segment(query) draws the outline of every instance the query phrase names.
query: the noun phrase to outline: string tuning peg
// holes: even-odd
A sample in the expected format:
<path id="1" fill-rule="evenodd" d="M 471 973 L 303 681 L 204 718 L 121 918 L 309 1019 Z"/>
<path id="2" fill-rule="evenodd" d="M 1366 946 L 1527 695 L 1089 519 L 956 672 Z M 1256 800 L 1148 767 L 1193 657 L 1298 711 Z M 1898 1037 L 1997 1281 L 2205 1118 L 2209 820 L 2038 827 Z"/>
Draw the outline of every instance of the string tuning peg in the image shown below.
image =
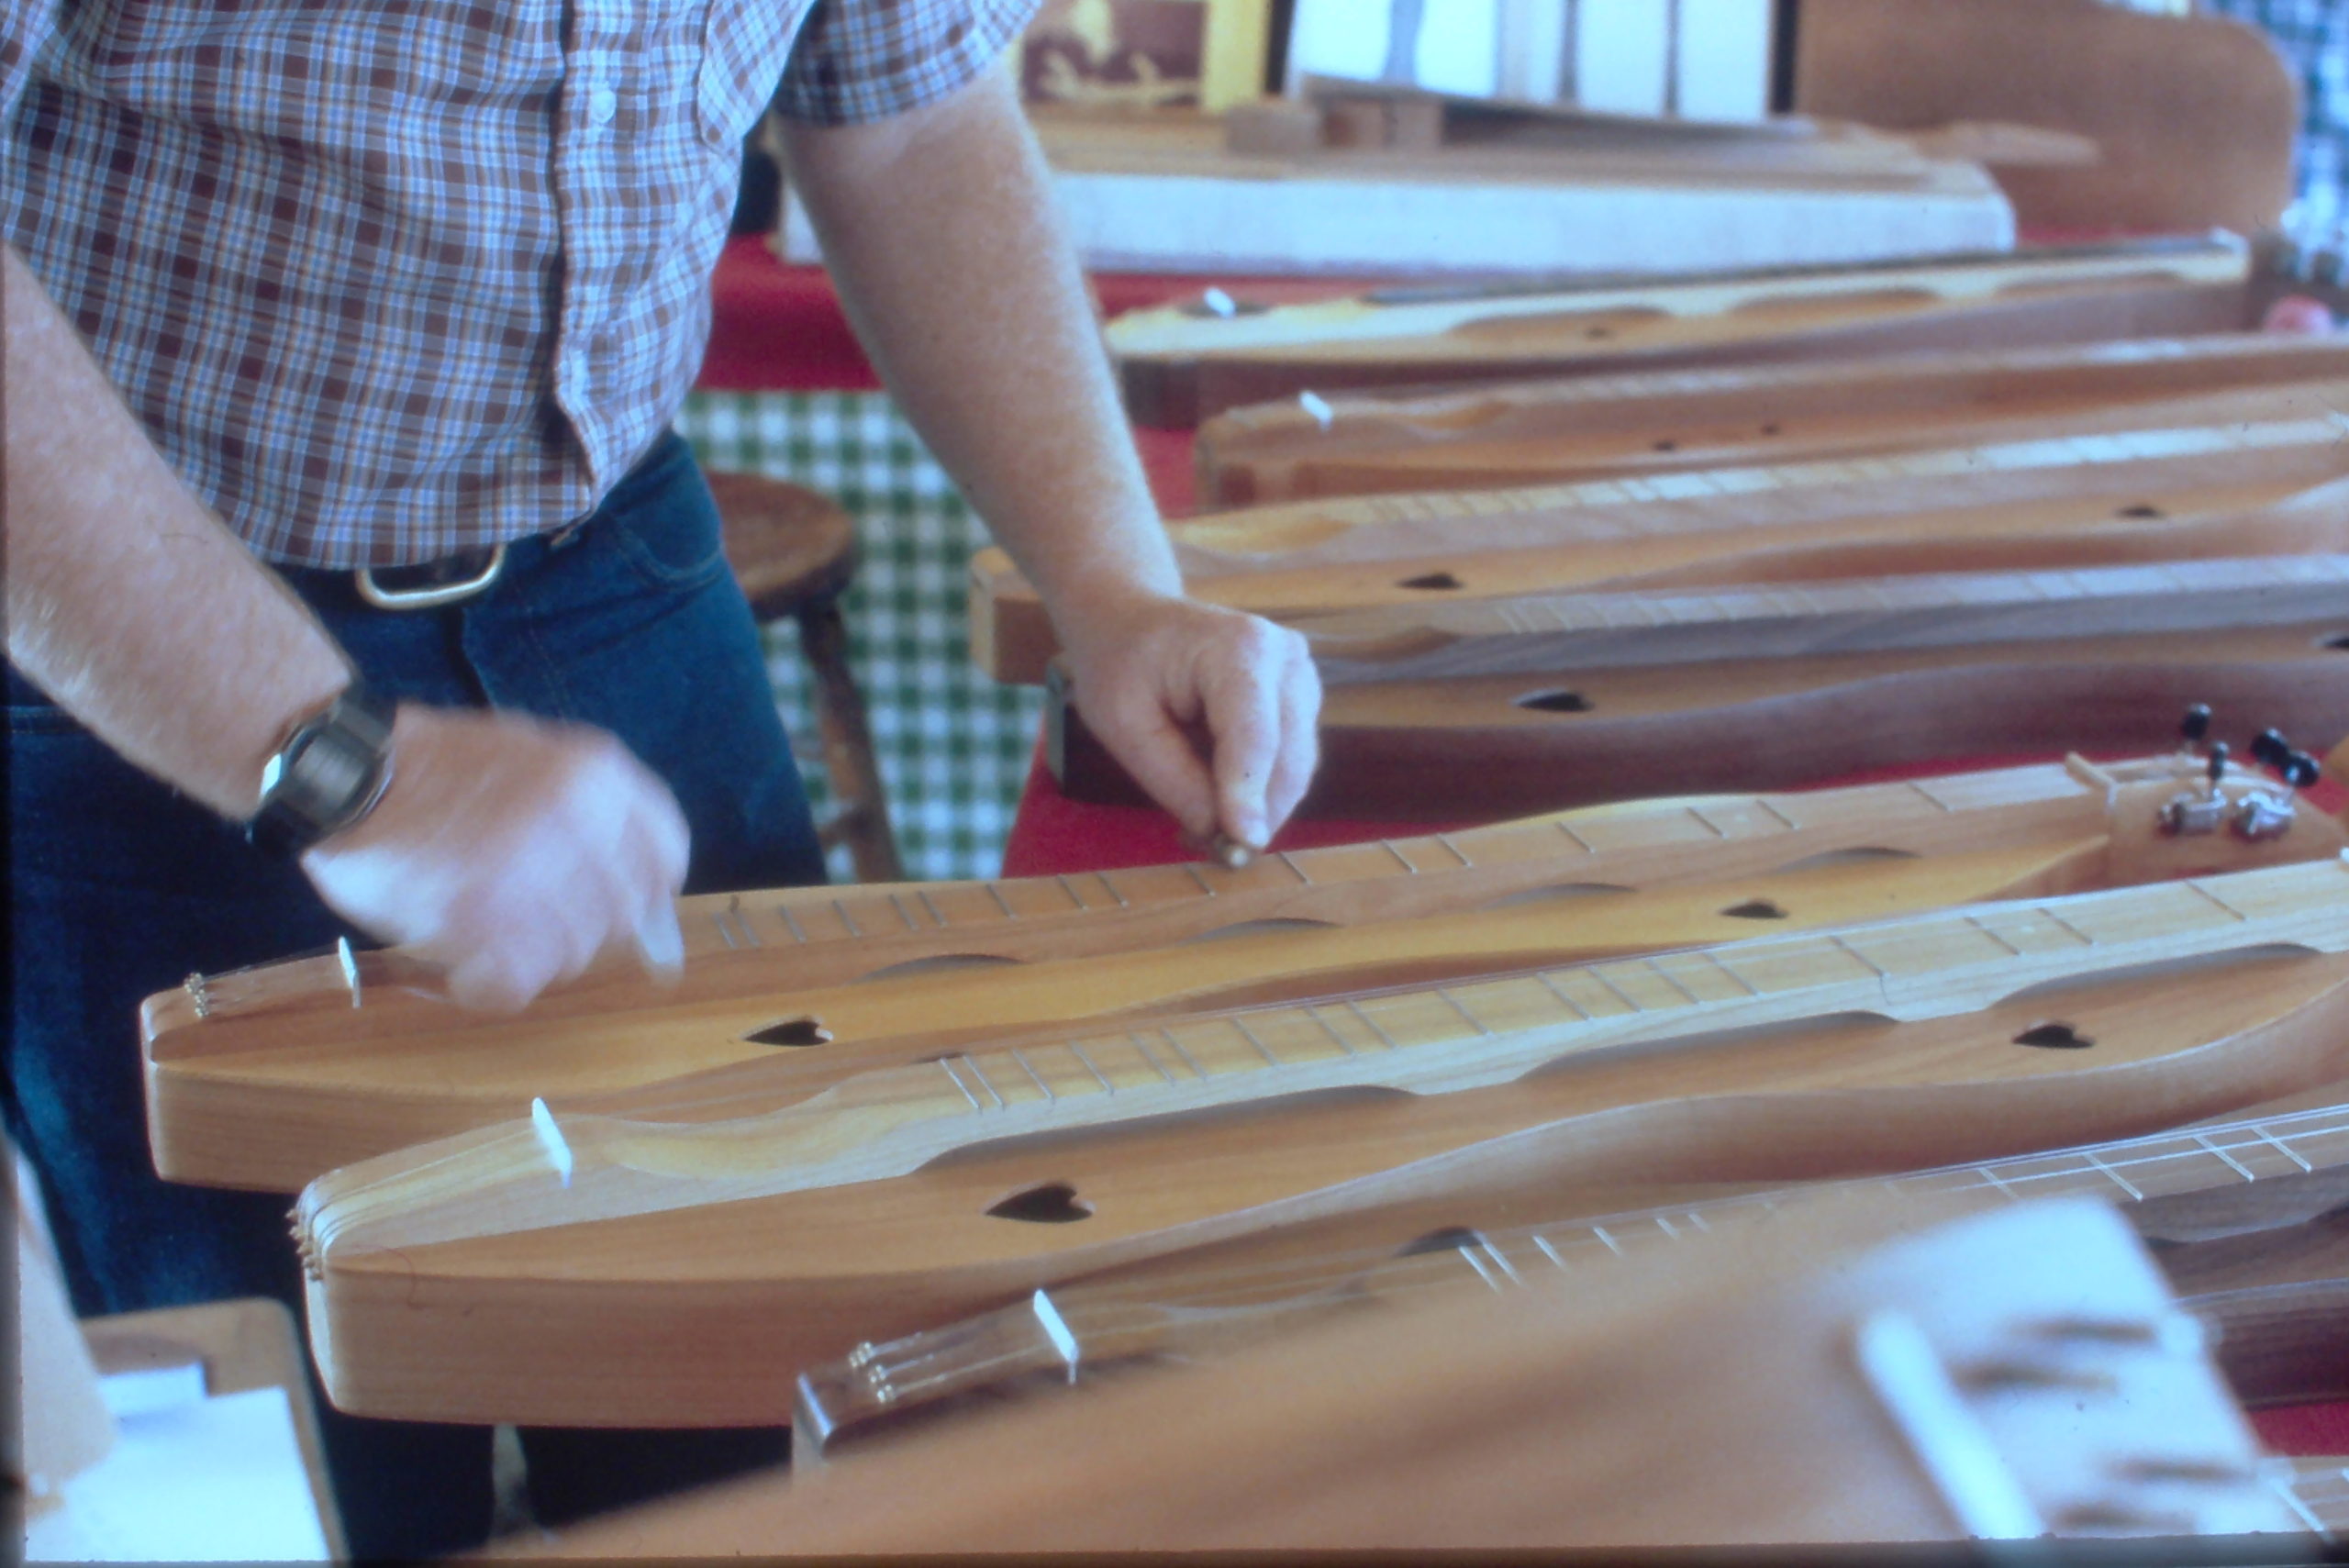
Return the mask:
<path id="1" fill-rule="evenodd" d="M 2212 710 L 2208 704 L 2195 704 L 2186 708 L 2179 726 L 2179 734 L 2184 746 L 2190 751 L 2204 741 L 2209 733 L 2212 717 Z"/>
<path id="2" fill-rule="evenodd" d="M 2291 750 L 2277 766 L 2285 784 L 2295 791 L 2307 788 L 2314 784 L 2321 775 L 2321 765 L 2312 754 Z"/>
<path id="3" fill-rule="evenodd" d="M 2250 754 L 2256 761 L 2267 766 L 2280 770 L 2293 751 L 2286 737 L 2277 728 L 2271 727 L 2259 732 L 2250 744 Z"/>
<path id="4" fill-rule="evenodd" d="M 2214 789 L 2225 778 L 2232 751 L 2229 743 L 2222 741 L 2210 743 L 2207 754 L 2208 758 L 2207 770 L 2210 781 Z"/>

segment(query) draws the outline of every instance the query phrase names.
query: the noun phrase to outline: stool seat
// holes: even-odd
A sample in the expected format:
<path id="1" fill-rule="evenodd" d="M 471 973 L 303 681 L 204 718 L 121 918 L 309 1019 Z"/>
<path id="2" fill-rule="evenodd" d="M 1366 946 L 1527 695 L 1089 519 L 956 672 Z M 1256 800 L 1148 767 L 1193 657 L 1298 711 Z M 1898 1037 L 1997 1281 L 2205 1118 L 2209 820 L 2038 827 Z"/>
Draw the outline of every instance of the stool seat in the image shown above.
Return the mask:
<path id="1" fill-rule="evenodd" d="M 718 472 L 705 474 L 721 517 L 723 553 L 761 625 L 789 617 L 797 623 L 801 649 L 814 676 L 814 698 L 828 779 L 841 809 L 818 831 L 824 848 L 845 842 L 860 882 L 893 882 L 905 880 L 870 735 L 865 706 L 847 662 L 848 639 L 838 599 L 853 579 L 861 559 L 853 518 L 838 503 L 813 489 L 761 475 Z"/>
<path id="2" fill-rule="evenodd" d="M 807 487 L 755 474 L 712 473 L 705 474 L 723 521 L 723 551 L 757 618 L 763 622 L 792 615 L 806 601 L 839 595 L 852 581 L 860 562 L 857 535 L 850 514 L 831 498 Z"/>

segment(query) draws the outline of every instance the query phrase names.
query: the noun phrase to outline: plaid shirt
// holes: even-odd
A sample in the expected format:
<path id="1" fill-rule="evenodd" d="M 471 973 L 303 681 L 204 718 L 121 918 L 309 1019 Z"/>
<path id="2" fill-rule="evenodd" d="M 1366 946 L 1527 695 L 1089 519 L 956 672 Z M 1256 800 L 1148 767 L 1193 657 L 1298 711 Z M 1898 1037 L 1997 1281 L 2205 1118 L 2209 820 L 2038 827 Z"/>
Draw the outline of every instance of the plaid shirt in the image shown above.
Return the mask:
<path id="1" fill-rule="evenodd" d="M 161 450 L 189 485 L 264 558 L 317 567 L 401 564 L 557 527 L 590 509 L 670 421 L 696 373 L 708 327 L 707 277 L 729 226 L 741 139 L 783 76 L 778 106 L 791 117 L 831 124 L 876 119 L 941 97 L 982 71 L 1020 29 L 1030 0 L 0 0 L 0 230 L 44 282 Z"/>

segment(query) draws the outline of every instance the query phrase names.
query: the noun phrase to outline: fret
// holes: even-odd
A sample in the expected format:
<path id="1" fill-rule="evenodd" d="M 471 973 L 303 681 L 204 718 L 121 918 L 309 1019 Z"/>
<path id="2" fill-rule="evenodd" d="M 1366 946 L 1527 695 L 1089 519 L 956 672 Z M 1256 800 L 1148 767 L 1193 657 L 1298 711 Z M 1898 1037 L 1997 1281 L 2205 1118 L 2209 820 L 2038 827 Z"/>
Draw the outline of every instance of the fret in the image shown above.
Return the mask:
<path id="1" fill-rule="evenodd" d="M 2329 1540 L 2332 1539 L 2332 1533 L 2320 1518 L 2300 1496 L 2290 1477 L 2279 1476 L 2275 1478 L 2269 1489 L 2320 1539 Z"/>
<path id="2" fill-rule="evenodd" d="M 1069 1049 L 1099 1083 L 1105 1094 L 1114 1095 L 1117 1092 L 1116 1087 L 1094 1062 L 1080 1041 L 1071 1041 Z"/>
<path id="3" fill-rule="evenodd" d="M 2143 1201 L 2145 1195 L 2143 1191 L 2121 1176 L 2119 1173 L 2092 1152 L 2084 1152 L 2082 1156 L 2092 1168 L 2127 1193 L 2132 1201 Z"/>
<path id="4" fill-rule="evenodd" d="M 1497 1293 L 1502 1289 L 1501 1284 L 1476 1254 L 1483 1244 L 1478 1243 L 1474 1246 L 1461 1246 L 1450 1250 L 1458 1260 L 1475 1272 L 1480 1280 L 1488 1289 Z"/>
<path id="5" fill-rule="evenodd" d="M 1312 879 L 1297 862 L 1294 857 L 1288 851 L 1275 851 L 1273 857 L 1297 876 L 1301 884 L 1308 886 L 1315 885 Z"/>
<path id="6" fill-rule="evenodd" d="M 1351 1057 L 1358 1054 L 1353 1047 L 1334 1026 L 1329 1023 L 1315 1006 L 1308 1005 L 1304 1010 L 1308 1018 L 1319 1025 L 1336 1042 L 1346 1056 Z"/>
<path id="7" fill-rule="evenodd" d="M 1433 994 L 1448 1005 L 1481 1036 L 1489 1037 L 1495 1032 L 1489 1028 L 1444 987 L 1433 987 Z"/>
<path id="8" fill-rule="evenodd" d="M 1880 980 L 1888 980 L 1890 976 L 1888 973 L 1853 946 L 1842 937 L 1831 932 L 1826 934 L 1826 940 L 1835 948 L 1851 957 L 1875 973 Z"/>
<path id="9" fill-rule="evenodd" d="M 1748 995 L 1757 996 L 1762 995 L 1761 991 L 1736 970 L 1714 950 L 1709 948 L 1701 948 L 1694 951 L 1708 961 L 1713 967 L 1743 989 Z"/>
<path id="10" fill-rule="evenodd" d="M 921 928 L 919 922 L 916 920 L 898 894 L 893 891 L 888 895 L 888 901 L 908 931 L 918 931 Z"/>
<path id="11" fill-rule="evenodd" d="M 1066 873 L 1056 876 L 1057 884 L 1077 911 L 1090 908 L 1076 892 Z"/>
<path id="12" fill-rule="evenodd" d="M 841 899 L 834 897 L 829 902 L 840 921 L 852 937 L 862 938 L 864 934 L 851 916 L 847 908 Z"/>
<path id="13" fill-rule="evenodd" d="M 2200 896 L 2239 922 L 2248 922 L 2252 917 L 2211 892 L 2198 880 L 2189 878 L 2183 881 L 2181 885 Z"/>
<path id="14" fill-rule="evenodd" d="M 1586 965 L 1581 971 L 1596 979 L 1633 1014 L 1647 1011 L 1611 980 L 1598 965 Z"/>
<path id="15" fill-rule="evenodd" d="M 1392 840 L 1382 839 L 1377 841 L 1408 874 L 1415 875 L 1419 874 L 1419 868 L 1403 853 L 1401 850 Z"/>
<path id="16" fill-rule="evenodd" d="M 1167 1084 L 1172 1085 L 1178 1081 L 1157 1059 L 1139 1034 L 1130 1031 L 1127 1037 L 1145 1062 L 1161 1075 Z"/>
<path id="17" fill-rule="evenodd" d="M 1687 1000 L 1692 1004 L 1700 1001 L 1696 994 L 1684 984 L 1664 970 L 1654 957 L 1643 957 L 1639 962 L 1671 985 Z"/>
<path id="18" fill-rule="evenodd" d="M 1706 815 L 1702 810 L 1693 805 L 1687 808 L 1687 814 L 1710 831 L 1718 839 L 1726 839 L 1730 836 Z"/>
<path id="19" fill-rule="evenodd" d="M 712 924 L 727 948 L 731 951 L 740 946 L 730 930 L 727 916 L 729 911 L 713 910 L 709 912 Z"/>
<path id="20" fill-rule="evenodd" d="M 2312 1173 L 2314 1168 L 2309 1162 L 2287 1145 L 2276 1139 L 2263 1128 L 2254 1129 L 2257 1137 L 2263 1141 L 2274 1147 L 2285 1155 L 2304 1173 Z"/>
<path id="21" fill-rule="evenodd" d="M 1753 797 L 1755 805 L 1774 817 L 1788 830 L 1798 830 L 1798 823 L 1776 806 L 1767 795 L 1757 795 Z"/>
<path id="22" fill-rule="evenodd" d="M 1342 998 L 1343 1006 L 1375 1033 L 1390 1051 L 1402 1049 L 1397 1040 L 1359 1005 L 1351 998 Z"/>
<path id="23" fill-rule="evenodd" d="M 991 880 L 984 884 L 988 893 L 1006 918 L 1015 920 L 1020 917 L 1018 913 L 1005 897 L 997 883 Z"/>
<path id="24" fill-rule="evenodd" d="M 1008 1052 L 1013 1059 L 1027 1073 L 1044 1095 L 1048 1104 L 1056 1104 L 1059 1098 L 1029 1062 L 1021 1051 L 1013 1047 Z"/>
<path id="25" fill-rule="evenodd" d="M 966 1056 L 962 1059 L 982 1088 L 994 1099 L 998 1109 L 1008 1108 L 1009 1103 L 996 1087 L 986 1074 L 980 1060 L 975 1057 Z"/>
<path id="26" fill-rule="evenodd" d="M 2045 906 L 2039 906 L 2032 912 L 2044 916 L 2087 946 L 2096 946 L 2096 940 L 2055 910 Z"/>
<path id="27" fill-rule="evenodd" d="M 1131 907 L 1125 895 L 1119 892 L 1106 872 L 1097 872 L 1095 874 L 1104 889 L 1108 891 L 1121 909 Z"/>
<path id="28" fill-rule="evenodd" d="M 795 916 L 788 903 L 782 903 L 777 906 L 779 913 L 794 940 L 802 944 L 807 943 L 810 939 Z"/>
<path id="29" fill-rule="evenodd" d="M 2250 1170 L 2202 1134 L 2198 1132 L 2192 1135 L 2196 1144 L 2228 1165 L 2246 1182 L 2256 1181 L 2255 1177 Z"/>
<path id="30" fill-rule="evenodd" d="M 1439 832 L 1431 836 L 1457 859 L 1462 868 L 1471 868 L 1475 863 L 1468 856 L 1462 852 L 1447 832 Z"/>
<path id="31" fill-rule="evenodd" d="M 1218 895 L 1216 890 L 1202 873 L 1197 864 L 1186 862 L 1183 868 L 1189 875 L 1193 882 L 1206 896 L 1212 898 Z"/>
<path id="32" fill-rule="evenodd" d="M 1531 1233 L 1531 1240 L 1554 1267 L 1563 1273 L 1568 1269 L 1565 1261 L 1539 1231 Z"/>
<path id="33" fill-rule="evenodd" d="M 1479 1235 L 1476 1246 L 1506 1276 L 1511 1284 L 1521 1286 L 1525 1283 L 1517 1269 L 1511 1262 L 1503 1250 L 1493 1238 Z"/>
<path id="34" fill-rule="evenodd" d="M 1570 824 L 1562 817 L 1555 819 L 1555 825 L 1560 832 L 1586 854 L 1591 854 L 1597 852 L 1588 841 L 1582 837 Z"/>
<path id="35" fill-rule="evenodd" d="M 917 889 L 917 899 L 940 929 L 943 929 L 950 924 L 926 889 Z"/>
<path id="36" fill-rule="evenodd" d="M 1170 1029 L 1163 1028 L 1158 1031 L 1160 1035 L 1189 1068 L 1197 1079 L 1203 1081 L 1209 1076 L 1206 1070 L 1182 1043 Z"/>
<path id="37" fill-rule="evenodd" d="M 982 1112 L 984 1107 L 962 1079 L 954 1065 L 954 1057 L 950 1055 L 938 1058 L 935 1063 L 969 1102 L 973 1112 Z"/>
<path id="38" fill-rule="evenodd" d="M 1624 1255 L 1624 1249 L 1615 1239 L 1603 1225 L 1593 1223 L 1587 1227 L 1589 1232 L 1595 1236 L 1612 1252 L 1619 1256 Z"/>
<path id="39" fill-rule="evenodd" d="M 2022 950 L 2000 935 L 1981 919 L 1969 913 L 1962 916 L 1965 922 L 1975 929 L 2007 950 L 2009 954 L 2018 957 L 2022 956 Z"/>
<path id="40" fill-rule="evenodd" d="M 1250 1028 L 1244 1017 L 1233 1014 L 1230 1020 L 1239 1031 L 1255 1050 L 1268 1066 L 1278 1067 L 1280 1063 L 1253 1029 Z"/>
<path id="41" fill-rule="evenodd" d="M 1574 999 L 1551 979 L 1546 973 L 1536 971 L 1532 977 L 1554 996 L 1574 1011 L 1582 1021 L 1589 1021 L 1594 1015 Z"/>

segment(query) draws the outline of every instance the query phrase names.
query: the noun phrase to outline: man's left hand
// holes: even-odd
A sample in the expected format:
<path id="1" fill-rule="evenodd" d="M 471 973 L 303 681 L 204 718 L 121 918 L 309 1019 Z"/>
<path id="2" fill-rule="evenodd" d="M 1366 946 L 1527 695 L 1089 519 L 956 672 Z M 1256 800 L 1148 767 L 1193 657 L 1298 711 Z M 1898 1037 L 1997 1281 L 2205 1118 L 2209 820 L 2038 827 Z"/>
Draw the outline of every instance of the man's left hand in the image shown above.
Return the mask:
<path id="1" fill-rule="evenodd" d="M 1209 840 L 1218 831 L 1252 849 L 1264 849 L 1303 796 L 1318 759 L 1319 679 L 1302 635 L 1253 616 L 1180 597 L 1147 595 L 1092 606 L 1059 628 L 1085 722 L 1139 784 L 1196 839 Z"/>

